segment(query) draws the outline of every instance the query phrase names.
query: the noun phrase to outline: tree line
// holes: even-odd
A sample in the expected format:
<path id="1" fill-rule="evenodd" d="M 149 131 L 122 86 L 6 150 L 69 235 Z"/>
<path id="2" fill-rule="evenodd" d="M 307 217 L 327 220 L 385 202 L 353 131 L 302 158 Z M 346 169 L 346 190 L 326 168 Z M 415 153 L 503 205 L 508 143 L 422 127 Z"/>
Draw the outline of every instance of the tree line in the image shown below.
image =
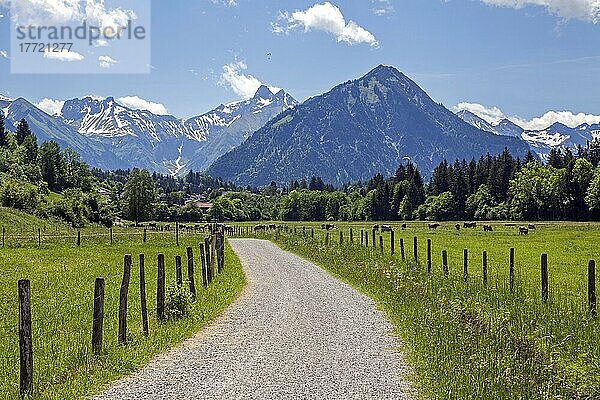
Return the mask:
<path id="1" fill-rule="evenodd" d="M 392 177 L 379 174 L 366 181 L 359 181 L 337 188 L 316 176 L 307 179 L 293 180 L 281 188 L 274 181 L 262 188 L 240 187 L 192 170 L 181 178 L 137 169 L 106 171 L 90 167 L 70 148 L 62 150 L 56 142 L 50 141 L 39 145 L 26 120 L 21 120 L 13 133 L 5 130 L 4 117 L 0 112 L 0 204 L 48 218 L 60 218 L 78 227 L 88 223 L 97 223 L 109 226 L 116 220 L 202 221 L 207 220 L 231 221 L 274 220 L 293 221 L 440 220 L 600 220 L 600 142 L 595 141 L 573 151 L 552 149 L 543 163 L 531 151 L 522 158 L 515 157 L 507 150 L 498 155 L 488 155 L 472 160 L 443 161 L 435 169 L 427 183 L 418 167 L 410 162 L 400 165 Z M 194 206 L 199 199 L 211 202 L 213 206 L 207 213 Z"/>
<path id="2" fill-rule="evenodd" d="M 210 217 L 222 220 L 271 220 L 307 221 L 412 220 L 577 220 L 600 220 L 600 142 L 594 141 L 584 148 L 578 148 L 575 155 L 571 150 L 554 149 L 549 153 L 547 163 L 543 163 L 530 151 L 522 159 L 513 157 L 507 149 L 500 155 L 487 155 L 475 160 L 456 160 L 451 163 L 445 160 L 436 167 L 428 183 L 425 183 L 418 168 L 410 162 L 399 166 L 394 176 L 387 178 L 379 174 L 366 182 L 358 182 L 337 190 L 315 176 L 309 181 L 293 181 L 283 188 L 278 188 L 274 182 L 258 191 L 239 190 L 215 192 Z"/>

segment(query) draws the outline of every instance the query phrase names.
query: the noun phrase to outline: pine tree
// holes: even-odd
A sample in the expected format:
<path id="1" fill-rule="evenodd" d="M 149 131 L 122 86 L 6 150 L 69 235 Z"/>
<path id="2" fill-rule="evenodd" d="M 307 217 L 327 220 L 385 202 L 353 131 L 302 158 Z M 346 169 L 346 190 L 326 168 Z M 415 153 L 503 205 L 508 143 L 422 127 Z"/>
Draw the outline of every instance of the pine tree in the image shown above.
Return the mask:
<path id="1" fill-rule="evenodd" d="M 524 160 L 524 165 L 527 165 L 528 163 L 538 161 L 537 157 L 535 157 L 535 156 L 531 150 L 529 150 L 525 156 Z"/>
<path id="2" fill-rule="evenodd" d="M 26 120 L 22 118 L 18 125 L 16 131 L 16 137 L 17 143 L 18 145 L 22 145 L 25 140 L 25 138 L 31 135 L 32 135 L 32 133 Z"/>
<path id="3" fill-rule="evenodd" d="M 5 123 L 4 116 L 2 112 L 0 112 L 0 147 L 4 147 L 8 145 L 7 134 L 7 133 L 5 129 Z"/>

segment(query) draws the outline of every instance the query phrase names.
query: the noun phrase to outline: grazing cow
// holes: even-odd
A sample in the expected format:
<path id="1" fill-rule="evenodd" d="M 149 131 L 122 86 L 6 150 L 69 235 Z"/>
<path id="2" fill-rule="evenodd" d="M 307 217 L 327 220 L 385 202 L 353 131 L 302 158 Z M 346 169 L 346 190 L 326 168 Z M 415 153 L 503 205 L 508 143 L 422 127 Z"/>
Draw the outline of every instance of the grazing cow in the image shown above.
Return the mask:
<path id="1" fill-rule="evenodd" d="M 493 228 L 491 224 L 485 224 L 484 227 L 484 232 L 493 232 Z"/>
<path id="2" fill-rule="evenodd" d="M 270 230 L 276 230 L 277 228 L 276 224 L 270 224 L 269 227 Z"/>
<path id="3" fill-rule="evenodd" d="M 265 231 L 267 227 L 265 226 L 267 225 L 257 225 L 254 227 L 254 231 L 257 232 L 261 231 Z"/>
<path id="4" fill-rule="evenodd" d="M 335 225 L 333 224 L 323 224 L 322 223 L 321 228 L 325 230 L 330 230 L 335 229 Z"/>
<path id="5" fill-rule="evenodd" d="M 391 226 L 387 225 L 381 225 L 380 230 L 381 228 L 381 232 L 392 232 L 393 230 Z"/>
<path id="6" fill-rule="evenodd" d="M 519 229 L 519 235 L 528 235 L 529 231 L 528 227 L 524 226 L 520 226 Z"/>
<path id="7" fill-rule="evenodd" d="M 148 229 L 153 230 L 153 231 L 157 230 L 157 224 L 155 223 L 149 223 L 148 225 Z"/>
<path id="8" fill-rule="evenodd" d="M 372 226 L 372 230 L 377 231 L 379 231 L 380 227 L 378 224 L 376 224 Z"/>
<path id="9" fill-rule="evenodd" d="M 439 223 L 429 223 L 428 226 L 428 228 L 432 230 L 436 230 L 436 229 L 441 226 L 440 225 Z"/>
<path id="10" fill-rule="evenodd" d="M 403 229 L 401 230 L 406 230 L 407 228 L 407 224 L 405 223 L 403 223 L 401 227 Z"/>
<path id="11" fill-rule="evenodd" d="M 476 228 L 477 226 L 477 222 L 464 222 L 463 227 L 466 228 Z"/>
<path id="12" fill-rule="evenodd" d="M 166 224 L 166 226 L 165 224 L 163 228 L 164 230 L 165 231 L 169 231 L 171 230 L 171 226 L 170 224 Z"/>
<path id="13" fill-rule="evenodd" d="M 536 230 L 536 225 L 534 224 L 529 224 L 528 227 L 529 230 Z"/>
<path id="14" fill-rule="evenodd" d="M 457 223 L 455 226 L 455 229 L 458 231 L 460 231 L 461 227 L 460 224 Z"/>

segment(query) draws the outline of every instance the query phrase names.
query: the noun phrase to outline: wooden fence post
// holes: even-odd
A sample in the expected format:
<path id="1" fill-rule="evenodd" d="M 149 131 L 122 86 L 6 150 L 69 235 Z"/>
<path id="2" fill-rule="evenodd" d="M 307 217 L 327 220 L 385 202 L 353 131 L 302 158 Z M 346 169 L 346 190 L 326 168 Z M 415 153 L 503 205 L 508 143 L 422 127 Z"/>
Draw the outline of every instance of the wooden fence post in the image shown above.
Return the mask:
<path id="1" fill-rule="evenodd" d="M 390 233 L 390 251 L 392 256 L 394 255 L 395 251 L 395 232 L 392 230 Z"/>
<path id="2" fill-rule="evenodd" d="M 124 271 L 120 290 L 119 309 L 119 325 L 118 340 L 119 344 L 125 344 L 127 340 L 127 307 L 128 293 L 132 261 L 131 255 L 127 254 L 124 258 Z"/>
<path id="3" fill-rule="evenodd" d="M 413 239 L 413 246 L 414 260 L 418 265 L 418 238 L 415 236 Z"/>
<path id="4" fill-rule="evenodd" d="M 326 232 L 326 236 L 325 245 L 326 247 L 329 246 L 329 232 Z"/>
<path id="5" fill-rule="evenodd" d="M 382 253 L 384 252 L 384 247 L 383 236 L 381 235 L 379 235 L 379 246 Z"/>
<path id="6" fill-rule="evenodd" d="M 363 246 L 364 246 L 364 230 L 361 229 L 361 238 L 360 245 Z"/>
<path id="7" fill-rule="evenodd" d="M 182 263 L 181 256 L 177 255 L 175 258 L 176 276 L 177 285 L 180 289 L 182 286 L 183 281 L 182 278 Z"/>
<path id="8" fill-rule="evenodd" d="M 442 252 L 442 260 L 444 275 L 447 276 L 449 275 L 449 270 L 448 261 L 447 252 L 448 251 L 444 250 Z"/>
<path id="9" fill-rule="evenodd" d="M 464 281 L 467 282 L 468 282 L 469 275 L 468 272 L 468 249 L 464 249 L 463 256 L 463 263 L 464 277 Z"/>
<path id="10" fill-rule="evenodd" d="M 369 238 L 368 231 L 365 231 L 365 247 L 369 248 Z"/>
<path id="11" fill-rule="evenodd" d="M 514 269 L 515 257 L 515 249 L 511 247 L 510 252 L 510 261 L 509 265 L 510 271 L 509 270 L 510 289 L 511 293 L 514 292 L 514 285 L 515 273 Z"/>
<path id="12" fill-rule="evenodd" d="M 314 239 L 314 228 L 311 227 L 311 238 Z"/>
<path id="13" fill-rule="evenodd" d="M 204 288 L 208 287 L 208 277 L 206 263 L 204 245 L 201 241 L 199 248 L 200 248 L 201 265 L 202 277 L 202 281 Z"/>
<path id="14" fill-rule="evenodd" d="M 193 251 L 192 247 L 187 247 L 187 258 L 188 278 L 189 282 L 190 294 L 193 302 L 196 298 L 196 293 L 194 277 L 194 266 Z"/>
<path id="15" fill-rule="evenodd" d="M 157 286 L 157 295 L 156 299 L 157 303 L 157 317 L 159 321 L 163 321 L 165 318 L 165 261 L 164 254 L 158 254 L 158 263 Z"/>
<path id="16" fill-rule="evenodd" d="M 110 231 L 110 244 L 113 245 L 113 228 L 111 227 L 109 231 Z"/>
<path id="17" fill-rule="evenodd" d="M 351 244 L 353 244 L 353 230 L 354 229 L 350 228 L 349 235 L 349 239 Z"/>
<path id="18" fill-rule="evenodd" d="M 483 271 L 483 282 L 484 286 L 487 286 L 488 280 L 488 266 L 487 251 L 483 251 L 482 260 L 483 267 L 482 265 Z"/>
<path id="19" fill-rule="evenodd" d="M 143 233 L 143 243 L 146 243 L 147 241 L 147 230 L 148 229 L 144 228 Z"/>
<path id="20" fill-rule="evenodd" d="M 22 397 L 33 392 L 33 360 L 32 337 L 31 304 L 30 280 L 18 280 L 19 312 L 19 336 L 20 358 L 20 394 Z"/>
<path id="21" fill-rule="evenodd" d="M 372 247 L 375 248 L 376 246 L 376 233 L 375 229 L 372 229 Z"/>
<path id="22" fill-rule="evenodd" d="M 104 308 L 104 295 L 105 283 L 104 278 L 96 278 L 94 292 L 93 315 L 92 338 L 92 348 L 94 354 L 99 355 L 102 351 L 103 330 Z"/>
<path id="23" fill-rule="evenodd" d="M 219 249 L 218 248 L 219 273 L 222 273 L 224 268 L 225 263 L 225 259 L 224 246 L 225 241 L 224 237 L 222 233 L 219 233 L 218 239 Z"/>
<path id="24" fill-rule="evenodd" d="M 541 254 L 541 273 L 542 295 L 542 301 L 547 304 L 548 301 L 549 294 L 548 273 L 548 254 Z"/>
<path id="25" fill-rule="evenodd" d="M 205 241 L 205 248 L 206 266 L 207 270 L 208 284 L 212 282 L 214 275 L 210 250 L 210 238 L 206 236 Z"/>
<path id="26" fill-rule="evenodd" d="M 405 253 L 404 239 L 402 238 L 400 238 L 400 243 L 401 257 L 404 262 L 406 260 Z"/>
<path id="27" fill-rule="evenodd" d="M 80 247 L 81 243 L 81 232 L 82 231 L 78 230 L 77 235 L 77 246 Z"/>
<path id="28" fill-rule="evenodd" d="M 146 291 L 145 268 L 145 255 L 140 253 L 139 258 L 140 280 L 140 293 L 141 309 L 142 323 L 143 331 L 144 335 L 148 336 L 149 334 L 148 320 L 147 305 Z"/>
<path id="29" fill-rule="evenodd" d="M 176 246 L 179 246 L 179 225 L 177 220 L 175 224 L 176 238 Z"/>
<path id="30" fill-rule="evenodd" d="M 588 267 L 588 304 L 591 315 L 595 318 L 597 314 L 597 309 L 596 286 L 596 265 L 594 260 L 590 260 Z"/>

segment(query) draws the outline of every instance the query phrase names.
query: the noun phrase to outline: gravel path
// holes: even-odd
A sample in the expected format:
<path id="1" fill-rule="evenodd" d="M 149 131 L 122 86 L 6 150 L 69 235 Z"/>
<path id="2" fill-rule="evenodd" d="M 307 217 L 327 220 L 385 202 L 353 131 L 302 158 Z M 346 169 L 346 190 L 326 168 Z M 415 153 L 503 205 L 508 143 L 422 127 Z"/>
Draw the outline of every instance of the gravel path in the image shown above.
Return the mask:
<path id="1" fill-rule="evenodd" d="M 392 328 L 372 300 L 333 278 L 317 266 L 282 250 L 270 242 L 251 239 L 237 239 L 229 241 L 242 262 L 248 283 L 239 299 L 209 326 L 179 346 L 159 356 L 140 371 L 114 384 L 96 399 L 394 399 L 410 399 L 415 397 L 410 384 L 402 377 L 409 370 L 396 350 L 400 343 L 390 334 Z"/>

